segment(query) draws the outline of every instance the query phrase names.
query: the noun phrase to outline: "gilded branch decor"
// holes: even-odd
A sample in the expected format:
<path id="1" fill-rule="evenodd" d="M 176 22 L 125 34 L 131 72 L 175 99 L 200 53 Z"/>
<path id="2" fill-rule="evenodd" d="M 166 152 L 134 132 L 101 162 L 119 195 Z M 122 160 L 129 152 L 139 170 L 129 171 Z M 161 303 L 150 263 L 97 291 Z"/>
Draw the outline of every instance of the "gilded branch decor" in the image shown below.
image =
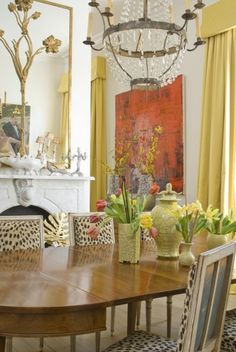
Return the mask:
<path id="1" fill-rule="evenodd" d="M 26 88 L 26 83 L 29 72 L 35 57 L 44 51 L 47 53 L 57 53 L 61 44 L 60 40 L 51 35 L 44 39 L 40 48 L 34 50 L 32 39 L 29 33 L 28 27 L 31 21 L 39 19 L 41 13 L 37 11 L 30 13 L 34 0 L 17 0 L 8 4 L 8 10 L 15 16 L 16 22 L 21 32 L 21 34 L 18 39 L 14 39 L 10 44 L 4 37 L 4 30 L 0 29 L 0 41 L 4 46 L 8 52 L 12 60 L 16 74 L 20 81 L 21 103 L 21 130 L 20 128 L 21 141 L 20 152 L 21 156 L 26 155 L 25 134 L 25 110 L 26 100 L 25 96 Z M 25 56 L 26 57 L 22 58 L 20 48 L 26 45 Z"/>

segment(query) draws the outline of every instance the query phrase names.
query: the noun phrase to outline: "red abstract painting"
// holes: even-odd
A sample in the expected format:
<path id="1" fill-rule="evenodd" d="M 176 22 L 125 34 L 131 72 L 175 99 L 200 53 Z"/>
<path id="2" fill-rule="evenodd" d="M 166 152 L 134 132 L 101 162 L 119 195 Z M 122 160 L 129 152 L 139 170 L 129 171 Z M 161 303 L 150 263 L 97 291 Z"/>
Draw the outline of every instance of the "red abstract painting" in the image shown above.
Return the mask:
<path id="1" fill-rule="evenodd" d="M 179 192 L 183 192 L 184 184 L 184 166 L 183 143 L 183 78 L 182 75 L 177 78 L 173 84 L 156 90 L 133 90 L 120 94 L 116 96 L 116 113 L 115 152 L 116 168 L 125 167 L 126 173 L 136 170 L 141 174 L 151 174 L 161 187 L 161 190 L 165 189 L 166 183 L 171 182 L 175 191 Z"/>

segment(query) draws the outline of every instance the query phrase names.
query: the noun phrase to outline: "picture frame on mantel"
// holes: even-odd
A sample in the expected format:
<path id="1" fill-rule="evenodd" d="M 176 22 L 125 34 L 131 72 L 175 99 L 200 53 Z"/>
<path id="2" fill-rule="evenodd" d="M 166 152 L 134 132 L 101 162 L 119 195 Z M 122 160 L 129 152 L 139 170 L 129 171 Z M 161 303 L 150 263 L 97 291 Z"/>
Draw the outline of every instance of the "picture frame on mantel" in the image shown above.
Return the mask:
<path id="1" fill-rule="evenodd" d="M 116 167 L 120 160 L 120 156 L 122 155 L 126 164 L 124 173 L 130 188 L 135 190 L 135 178 L 131 176 L 136 175 L 136 180 L 139 178 L 143 168 L 144 173 L 151 174 L 153 178 L 159 185 L 161 191 L 166 189 L 166 183 L 171 183 L 174 191 L 184 193 L 184 172 L 185 168 L 184 163 L 184 118 L 183 95 L 183 75 L 179 75 L 173 83 L 157 90 L 144 90 L 137 89 L 122 93 L 116 96 L 116 115 L 115 138 L 115 153 Z M 157 128 L 159 132 L 155 134 Z M 151 142 L 156 139 L 156 142 Z"/>
<path id="2" fill-rule="evenodd" d="M 20 124 L 21 117 L 20 113 L 21 109 L 21 105 L 15 104 L 2 104 L 0 119 L 0 157 L 6 156 L 15 155 L 19 152 L 20 144 L 20 128 L 21 122 Z M 29 144 L 30 120 L 31 107 L 27 104 L 25 108 L 26 113 L 25 132 L 25 141 L 27 147 Z"/>

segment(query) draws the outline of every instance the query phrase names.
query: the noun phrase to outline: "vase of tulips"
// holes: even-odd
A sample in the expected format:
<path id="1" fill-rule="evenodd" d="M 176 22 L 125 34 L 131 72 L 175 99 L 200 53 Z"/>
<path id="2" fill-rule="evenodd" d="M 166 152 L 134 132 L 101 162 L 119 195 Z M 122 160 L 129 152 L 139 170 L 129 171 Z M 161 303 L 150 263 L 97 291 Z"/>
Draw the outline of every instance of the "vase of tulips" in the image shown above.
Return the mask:
<path id="1" fill-rule="evenodd" d="M 205 212 L 203 211 L 201 203 L 197 200 L 195 203 L 184 205 L 183 207 L 179 207 L 175 213 L 176 219 L 177 221 L 175 227 L 178 232 L 182 235 L 181 252 L 180 250 L 179 261 L 180 265 L 185 266 L 191 266 L 195 259 L 195 255 L 191 252 L 193 236 L 201 231 L 206 225 L 207 220 L 206 219 Z"/>
<path id="2" fill-rule="evenodd" d="M 121 187 L 117 190 L 116 194 L 110 194 L 105 204 L 100 201 L 96 203 L 99 205 L 104 204 L 105 207 L 98 209 L 104 211 L 108 217 L 112 217 L 118 224 L 119 259 L 120 262 L 133 263 L 137 263 L 140 258 L 140 228 L 147 229 L 152 229 L 152 218 L 150 213 L 145 213 L 143 212 L 145 205 L 145 196 L 140 195 L 133 197 L 126 187 L 124 177 L 121 183 Z M 154 229 L 150 232 L 153 234 L 155 232 Z"/>
<path id="3" fill-rule="evenodd" d="M 206 228 L 208 231 L 207 239 L 207 243 L 208 249 L 211 249 L 222 245 L 226 243 L 227 243 L 230 233 L 232 238 L 233 237 L 234 237 L 236 230 L 236 221 L 233 220 L 233 211 L 231 210 L 230 209 L 229 214 L 225 215 L 216 208 L 215 208 L 211 205 L 207 207 L 206 214 L 207 221 Z"/>

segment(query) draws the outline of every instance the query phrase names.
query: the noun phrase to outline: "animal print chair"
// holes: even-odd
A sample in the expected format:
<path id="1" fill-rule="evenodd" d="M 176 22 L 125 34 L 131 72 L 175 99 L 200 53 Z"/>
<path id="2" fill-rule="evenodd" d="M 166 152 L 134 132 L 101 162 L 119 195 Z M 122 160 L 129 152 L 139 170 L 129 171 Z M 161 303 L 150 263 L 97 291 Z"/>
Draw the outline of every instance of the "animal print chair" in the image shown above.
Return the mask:
<path id="1" fill-rule="evenodd" d="M 115 244 L 115 239 L 113 219 L 111 218 L 103 223 L 105 213 L 76 213 L 78 214 L 70 213 L 69 216 L 69 228 L 70 244 L 73 245 L 84 246 L 88 245 L 111 244 Z M 94 238 L 88 235 L 88 231 L 92 226 L 100 227 L 100 230 L 98 236 Z M 100 332 L 96 332 L 96 352 L 100 352 Z M 76 346 L 76 336 L 71 336 L 71 351 L 75 352 Z M 111 308 L 111 326 L 114 326 L 115 312 L 115 308 L 113 305 Z M 95 224 L 91 223 L 91 216 L 96 216 L 99 215 L 100 221 Z"/>
<path id="2" fill-rule="evenodd" d="M 104 352 L 137 352 L 149 352 L 153 351 L 168 352 L 198 352 L 202 351 L 209 352 L 220 352 L 221 338 L 225 316 L 225 312 L 234 261 L 234 256 L 236 248 L 236 243 L 230 243 L 201 254 L 200 255 L 197 263 L 193 264 L 189 273 L 189 277 L 181 323 L 179 333 L 178 340 L 174 341 L 169 339 L 144 332 L 139 331 L 116 343 L 104 350 Z M 235 351 L 234 348 L 228 351 Z"/>
<path id="3" fill-rule="evenodd" d="M 0 251 L 7 251 L 25 249 L 32 249 L 41 248 L 44 246 L 43 237 L 43 220 L 42 216 L 0 216 Z"/>
<path id="4" fill-rule="evenodd" d="M 0 251 L 11 251 L 42 248 L 44 247 L 43 230 L 43 216 L 0 216 Z M 7 352 L 12 352 L 12 338 L 7 338 Z M 40 338 L 40 350 L 42 350 L 43 342 L 43 338 Z"/>
<path id="5" fill-rule="evenodd" d="M 228 311 L 227 310 L 226 315 L 225 322 L 223 331 L 221 348 L 221 352 L 236 352 L 236 309 L 233 309 Z"/>

